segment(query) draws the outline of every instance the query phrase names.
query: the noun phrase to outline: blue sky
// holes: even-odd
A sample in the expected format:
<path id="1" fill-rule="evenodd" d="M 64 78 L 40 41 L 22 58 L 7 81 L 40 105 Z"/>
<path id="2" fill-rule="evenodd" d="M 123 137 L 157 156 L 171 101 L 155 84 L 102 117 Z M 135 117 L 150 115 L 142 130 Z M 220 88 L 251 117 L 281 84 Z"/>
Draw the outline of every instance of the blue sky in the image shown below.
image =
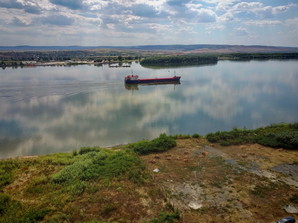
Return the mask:
<path id="1" fill-rule="evenodd" d="M 266 0 L 262 1 L 216 0 L 98 0 L 0 0 L 0 45 L 6 46 L 21 45 L 48 45 L 117 46 L 164 44 L 226 44 L 249 45 L 298 46 L 298 0 Z"/>

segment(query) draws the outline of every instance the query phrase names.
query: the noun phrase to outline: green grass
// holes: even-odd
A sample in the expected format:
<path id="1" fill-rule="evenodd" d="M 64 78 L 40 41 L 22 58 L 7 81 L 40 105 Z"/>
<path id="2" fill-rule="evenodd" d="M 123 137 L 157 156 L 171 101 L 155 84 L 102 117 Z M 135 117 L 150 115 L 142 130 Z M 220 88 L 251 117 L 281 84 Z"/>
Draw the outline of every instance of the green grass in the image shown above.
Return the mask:
<path id="1" fill-rule="evenodd" d="M 214 133 L 210 133 L 206 135 L 207 140 L 214 143 L 219 143 L 224 146 L 243 144 L 250 143 L 258 143 L 262 145 L 271 147 L 275 148 L 279 148 L 279 147 L 287 149 L 298 149 L 298 123 L 290 124 L 286 124 L 282 123 L 280 124 L 276 124 L 261 128 L 258 128 L 254 130 L 242 129 L 235 128 L 230 131 L 219 131 Z"/>
<path id="2" fill-rule="evenodd" d="M 1 193 L 0 196 L 0 223 L 31 223 L 40 222 L 44 218 L 46 214 L 50 212 L 50 209 L 41 207 L 39 208 L 25 207 L 21 202 L 13 200 L 9 195 Z"/>
<path id="3" fill-rule="evenodd" d="M 70 202 L 77 199 L 95 182 L 99 185 L 113 185 L 113 182 L 129 181 L 135 184 L 143 184 L 149 180 L 149 174 L 145 171 L 145 167 L 137 154 L 131 149 L 116 150 L 110 149 L 101 149 L 97 147 L 83 147 L 75 154 L 71 154 L 61 153 L 42 156 L 29 160 L 4 160 L 0 161 L 1 184 L 0 197 L 0 223 L 21 222 L 40 222 L 46 215 L 50 215 L 49 222 L 61 221 L 65 218 L 69 220 L 69 216 L 60 216 L 58 212 Z M 1 193 L 6 186 L 12 183 L 15 178 L 22 175 L 26 171 L 26 177 L 29 177 L 27 182 L 15 188 L 18 191 L 22 191 L 21 194 L 9 194 Z M 26 197 L 25 201 L 18 200 L 20 196 Z M 105 212 L 109 212 L 113 211 L 107 207 Z M 30 203 L 31 199 L 34 203 Z M 46 208 L 51 206 L 51 209 Z"/>
<path id="4" fill-rule="evenodd" d="M 13 179 L 13 171 L 20 167 L 20 165 L 17 161 L 8 159 L 9 160 L 4 160 L 0 162 L 0 192 L 2 191 L 3 187 L 11 183 Z"/>

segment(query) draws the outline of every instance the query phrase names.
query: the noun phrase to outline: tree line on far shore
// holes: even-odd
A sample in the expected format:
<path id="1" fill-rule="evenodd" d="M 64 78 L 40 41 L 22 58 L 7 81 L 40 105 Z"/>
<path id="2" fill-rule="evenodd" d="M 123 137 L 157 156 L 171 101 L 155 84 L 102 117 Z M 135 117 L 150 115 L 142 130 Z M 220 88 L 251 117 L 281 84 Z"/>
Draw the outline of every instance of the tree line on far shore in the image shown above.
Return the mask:
<path id="1" fill-rule="evenodd" d="M 162 56 L 155 56 L 146 58 L 141 61 L 141 65 L 168 65 L 172 65 L 179 64 L 183 65 L 208 64 L 216 64 L 218 60 L 236 60 L 240 61 L 253 60 L 259 60 L 280 59 L 278 60 L 287 59 L 298 59 L 298 53 L 230 53 L 228 54 L 212 54 L 190 55 L 184 55 Z"/>

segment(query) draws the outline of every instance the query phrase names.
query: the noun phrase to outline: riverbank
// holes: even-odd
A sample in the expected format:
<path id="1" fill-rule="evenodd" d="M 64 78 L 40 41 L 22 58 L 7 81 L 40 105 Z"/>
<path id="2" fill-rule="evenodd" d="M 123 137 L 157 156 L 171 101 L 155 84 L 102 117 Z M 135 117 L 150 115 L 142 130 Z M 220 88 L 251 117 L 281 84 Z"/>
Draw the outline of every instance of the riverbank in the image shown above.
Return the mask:
<path id="1" fill-rule="evenodd" d="M 96 147 L 86 147 L 71 153 L 65 153 L 0 160 L 0 172 L 1 176 L 0 187 L 0 222 L 182 222 L 273 222 L 285 216 L 291 215 L 298 219 L 298 175 L 298 153 L 297 148 L 289 150 L 279 147 L 275 149 L 252 142 L 231 140 L 229 145 L 209 141 L 204 137 L 195 134 L 170 137 L 163 135 L 151 141 L 144 140 L 133 144 L 123 145 L 108 149 L 104 149 Z M 270 131 L 274 130 L 276 134 L 289 130 L 289 125 L 283 124 L 271 126 Z M 229 132 L 218 132 L 213 135 L 235 135 L 235 129 Z M 246 130 L 238 130 L 238 134 Z"/>
<path id="2" fill-rule="evenodd" d="M 8 67 L 16 68 L 20 67 L 22 68 L 26 67 L 27 68 L 33 67 L 52 66 L 67 66 L 86 65 L 91 65 L 98 66 L 107 65 L 112 68 L 126 67 L 130 67 L 130 64 L 136 60 L 124 61 L 116 61 L 112 62 L 104 61 L 84 60 L 78 60 L 72 61 L 68 60 L 66 61 L 52 61 L 48 62 L 28 61 L 2 61 L 1 65 L 2 69 L 4 69 Z"/>

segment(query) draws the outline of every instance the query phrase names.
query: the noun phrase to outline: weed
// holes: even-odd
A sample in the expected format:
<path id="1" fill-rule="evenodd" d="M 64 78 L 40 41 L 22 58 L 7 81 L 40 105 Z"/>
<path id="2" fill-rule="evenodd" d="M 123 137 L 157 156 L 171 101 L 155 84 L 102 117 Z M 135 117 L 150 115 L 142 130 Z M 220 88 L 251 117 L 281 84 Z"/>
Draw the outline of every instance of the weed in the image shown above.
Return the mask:
<path id="1" fill-rule="evenodd" d="M 76 158 L 72 154 L 64 153 L 55 153 L 57 154 L 53 154 L 42 156 L 41 155 L 38 159 L 38 161 L 44 165 L 60 165 L 64 166 L 65 165 L 69 165 L 75 162 Z"/>
<path id="2" fill-rule="evenodd" d="M 269 195 L 269 193 L 273 191 L 278 189 L 280 186 L 279 184 L 270 182 L 271 183 L 267 182 L 267 184 L 263 185 L 255 185 L 254 189 L 251 190 L 251 193 L 256 196 L 262 198 L 263 198 Z"/>
<path id="3" fill-rule="evenodd" d="M 26 190 L 27 193 L 43 193 L 48 191 L 49 188 L 50 190 L 51 185 L 48 183 L 50 183 L 50 179 L 44 175 L 42 173 L 42 175 L 38 177 L 33 179 L 30 183 Z"/>
<path id="4" fill-rule="evenodd" d="M 251 193 L 256 196 L 263 198 L 265 197 L 267 187 L 266 189 L 265 187 L 258 185 L 257 184 L 254 188 L 254 189 L 251 190 Z"/>
<path id="5" fill-rule="evenodd" d="M 180 215 L 178 211 L 176 211 L 173 213 L 161 212 L 158 217 L 152 220 L 151 223 L 171 223 L 176 222 L 180 219 Z"/>
<path id="6" fill-rule="evenodd" d="M 102 211 L 99 213 L 103 215 L 108 215 L 112 212 L 116 210 L 117 210 L 117 206 L 114 204 L 106 204 L 105 206 L 104 204 Z"/>
<path id="7" fill-rule="evenodd" d="M 218 188 L 222 188 L 222 184 L 219 182 L 215 182 L 211 185 Z"/>
<path id="8" fill-rule="evenodd" d="M 34 223 L 43 220 L 44 216 L 50 211 L 49 209 L 41 208 L 29 208 L 24 206 L 21 202 L 17 201 L 11 199 L 9 195 L 1 193 L 0 196 L 0 223 Z"/>
<path id="9" fill-rule="evenodd" d="M 20 167 L 20 165 L 17 161 L 13 160 L 4 160 L 0 161 L 0 192 L 4 186 L 10 184 L 12 182 L 13 178 L 13 171 L 18 168 Z"/>
<path id="10" fill-rule="evenodd" d="M 289 200 L 291 203 L 298 204 L 298 195 L 296 194 L 297 195 L 293 195 Z"/>
<path id="11" fill-rule="evenodd" d="M 51 223 L 64 222 L 70 222 L 68 221 L 69 217 L 67 214 L 63 213 L 57 213 L 55 214 L 54 214 L 47 219 L 47 223 Z"/>
<path id="12" fill-rule="evenodd" d="M 77 182 L 73 182 L 69 187 L 68 185 L 67 189 L 71 195 L 77 195 L 77 196 L 82 194 L 85 190 L 87 186 L 87 184 L 83 181 L 75 181 Z"/>
<path id="13" fill-rule="evenodd" d="M 28 211 L 27 212 L 20 221 L 17 222 L 28 222 L 33 223 L 37 222 L 42 221 L 46 214 L 50 212 L 50 210 L 48 209 L 39 209 L 39 210 L 32 209 Z"/>
<path id="14" fill-rule="evenodd" d="M 2 215 L 8 207 L 11 200 L 9 195 L 2 193 L 0 193 L 0 215 Z"/>

